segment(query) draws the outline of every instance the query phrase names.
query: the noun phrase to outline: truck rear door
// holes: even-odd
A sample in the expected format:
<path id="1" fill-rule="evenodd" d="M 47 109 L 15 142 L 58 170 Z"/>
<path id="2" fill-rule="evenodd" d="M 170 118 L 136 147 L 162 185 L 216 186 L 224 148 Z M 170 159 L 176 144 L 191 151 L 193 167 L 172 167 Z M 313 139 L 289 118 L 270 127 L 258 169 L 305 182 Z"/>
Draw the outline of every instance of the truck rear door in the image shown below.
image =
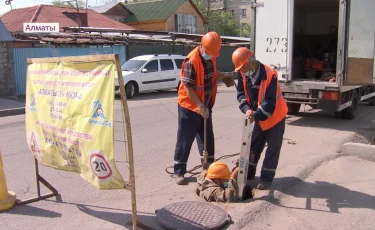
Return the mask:
<path id="1" fill-rule="evenodd" d="M 347 57 L 346 62 L 347 62 L 343 85 L 360 85 L 375 84 L 375 66 L 374 61 L 375 53 L 374 49 L 375 43 L 375 28 L 374 24 L 375 20 L 375 0 L 346 0 L 347 14 L 347 22 L 346 26 L 347 32 L 346 42 L 347 48 L 346 53 Z"/>
<path id="2" fill-rule="evenodd" d="M 292 37 L 293 21 L 293 8 L 294 0 L 257 0 L 257 3 L 253 4 L 255 8 L 255 55 L 258 60 L 267 65 L 274 65 L 277 69 L 279 77 L 279 80 L 291 80 L 291 65 L 292 57 L 291 47 L 293 36 Z"/>

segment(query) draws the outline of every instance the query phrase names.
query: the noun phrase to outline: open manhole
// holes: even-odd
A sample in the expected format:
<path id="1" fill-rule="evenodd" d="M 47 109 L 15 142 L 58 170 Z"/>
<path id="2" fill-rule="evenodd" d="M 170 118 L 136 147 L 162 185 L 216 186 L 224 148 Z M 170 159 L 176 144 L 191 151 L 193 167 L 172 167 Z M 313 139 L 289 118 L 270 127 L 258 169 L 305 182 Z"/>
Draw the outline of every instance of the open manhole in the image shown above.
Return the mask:
<path id="1" fill-rule="evenodd" d="M 186 202 L 181 202 L 168 205 L 160 209 L 156 209 L 157 218 L 160 224 L 167 229 L 187 229 L 191 230 L 206 229 L 219 229 L 232 220 L 225 210 L 215 205 L 205 202 L 189 201 Z"/>

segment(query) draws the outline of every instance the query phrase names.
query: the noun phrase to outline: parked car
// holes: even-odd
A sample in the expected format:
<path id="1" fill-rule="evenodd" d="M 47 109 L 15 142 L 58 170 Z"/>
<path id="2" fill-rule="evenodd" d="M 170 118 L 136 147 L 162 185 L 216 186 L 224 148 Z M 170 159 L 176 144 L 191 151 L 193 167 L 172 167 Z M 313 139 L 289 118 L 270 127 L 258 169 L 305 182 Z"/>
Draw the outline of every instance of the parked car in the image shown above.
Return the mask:
<path id="1" fill-rule="evenodd" d="M 132 58 L 123 64 L 121 68 L 124 81 L 127 98 L 133 98 L 137 94 L 141 92 L 155 90 L 163 90 L 176 89 L 179 87 L 180 79 L 180 71 L 182 63 L 186 57 L 181 55 L 172 55 L 164 54 L 160 55 L 154 54 L 156 55 L 143 55 Z M 115 85 L 115 94 L 120 94 L 118 79 L 116 76 Z"/>

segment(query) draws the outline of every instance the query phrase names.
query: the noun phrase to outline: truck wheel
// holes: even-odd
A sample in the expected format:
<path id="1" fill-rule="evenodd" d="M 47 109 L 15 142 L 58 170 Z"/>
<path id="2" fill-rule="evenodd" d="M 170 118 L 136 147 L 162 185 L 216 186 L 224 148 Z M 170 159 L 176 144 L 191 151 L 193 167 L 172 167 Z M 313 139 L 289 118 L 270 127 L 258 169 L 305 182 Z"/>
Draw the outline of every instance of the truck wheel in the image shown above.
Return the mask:
<path id="1" fill-rule="evenodd" d="M 288 114 L 290 115 L 294 115 L 298 114 L 299 110 L 300 110 L 301 104 L 289 103 L 287 103 L 288 109 Z"/>
<path id="2" fill-rule="evenodd" d="M 343 114 L 342 111 L 335 111 L 334 113 L 334 117 L 338 119 L 339 119 L 343 118 Z"/>
<path id="3" fill-rule="evenodd" d="M 356 116 L 358 104 L 359 104 L 358 96 L 356 92 L 354 92 L 353 95 L 352 104 L 351 106 L 347 108 L 342 111 L 343 113 L 343 118 L 350 120 L 354 120 Z"/>

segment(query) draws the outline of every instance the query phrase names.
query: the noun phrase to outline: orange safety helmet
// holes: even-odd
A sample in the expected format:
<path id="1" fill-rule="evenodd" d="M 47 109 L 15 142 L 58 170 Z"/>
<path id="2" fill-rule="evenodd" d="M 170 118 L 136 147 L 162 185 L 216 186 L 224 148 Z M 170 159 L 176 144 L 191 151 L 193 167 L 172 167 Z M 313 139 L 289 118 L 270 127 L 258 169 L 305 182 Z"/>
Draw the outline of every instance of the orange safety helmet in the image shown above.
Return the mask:
<path id="1" fill-rule="evenodd" d="M 235 71 L 236 71 L 240 70 L 245 63 L 253 56 L 254 56 L 254 52 L 245 47 L 240 47 L 235 50 L 232 55 L 232 61 L 235 67 Z"/>
<path id="2" fill-rule="evenodd" d="M 205 49 L 207 54 L 213 57 L 217 57 L 220 55 L 220 51 L 222 44 L 222 40 L 219 34 L 215 32 L 208 32 L 202 37 L 201 42 L 202 45 Z"/>
<path id="3" fill-rule="evenodd" d="M 220 161 L 215 161 L 217 162 L 214 162 L 209 166 L 206 177 L 207 177 L 211 179 L 230 179 L 231 177 L 231 173 L 228 167 L 225 163 Z"/>

